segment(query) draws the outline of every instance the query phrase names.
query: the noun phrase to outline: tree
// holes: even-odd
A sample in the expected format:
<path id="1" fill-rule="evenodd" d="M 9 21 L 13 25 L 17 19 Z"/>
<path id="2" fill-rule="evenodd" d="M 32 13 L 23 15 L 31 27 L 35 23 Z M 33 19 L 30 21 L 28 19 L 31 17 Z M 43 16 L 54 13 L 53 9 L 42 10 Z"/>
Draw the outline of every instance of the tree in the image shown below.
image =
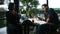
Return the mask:
<path id="1" fill-rule="evenodd" d="M 20 2 L 24 5 L 22 6 L 26 6 L 26 13 L 29 17 L 30 13 L 31 15 L 30 10 L 32 10 L 33 8 L 37 8 L 37 7 L 39 4 L 38 0 L 20 0 Z"/>

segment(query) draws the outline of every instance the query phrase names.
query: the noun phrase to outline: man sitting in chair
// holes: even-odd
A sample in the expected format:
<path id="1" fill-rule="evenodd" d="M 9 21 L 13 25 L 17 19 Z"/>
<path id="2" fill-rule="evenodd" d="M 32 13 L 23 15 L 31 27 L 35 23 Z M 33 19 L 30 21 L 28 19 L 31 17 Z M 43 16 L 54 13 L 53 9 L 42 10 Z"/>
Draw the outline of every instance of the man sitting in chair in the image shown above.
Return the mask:
<path id="1" fill-rule="evenodd" d="M 56 25 L 60 24 L 59 23 L 58 15 L 57 14 L 54 10 L 55 9 L 49 8 L 47 4 L 43 4 L 42 7 L 45 18 L 46 19 L 39 17 L 38 16 L 39 19 L 45 21 L 47 23 L 45 24 L 40 26 L 39 30 L 39 34 L 43 34 L 43 33 L 46 34 L 48 33 L 46 31 L 54 32 L 56 29 Z M 45 32 L 46 33 L 44 33 L 44 32 Z"/>

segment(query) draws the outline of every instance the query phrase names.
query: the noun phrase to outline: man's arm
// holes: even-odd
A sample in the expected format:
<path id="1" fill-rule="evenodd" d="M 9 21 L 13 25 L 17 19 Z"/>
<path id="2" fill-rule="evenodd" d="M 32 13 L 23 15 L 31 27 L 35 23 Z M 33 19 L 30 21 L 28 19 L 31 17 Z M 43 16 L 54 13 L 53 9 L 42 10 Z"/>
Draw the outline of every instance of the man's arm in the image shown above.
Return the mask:
<path id="1" fill-rule="evenodd" d="M 49 23 L 48 22 L 50 21 L 51 17 L 51 15 L 48 15 L 48 17 L 45 22 Z"/>
<path id="2" fill-rule="evenodd" d="M 47 19 L 46 19 L 39 17 L 38 16 L 39 19 L 48 23 L 51 18 L 51 15 L 49 14 Z"/>

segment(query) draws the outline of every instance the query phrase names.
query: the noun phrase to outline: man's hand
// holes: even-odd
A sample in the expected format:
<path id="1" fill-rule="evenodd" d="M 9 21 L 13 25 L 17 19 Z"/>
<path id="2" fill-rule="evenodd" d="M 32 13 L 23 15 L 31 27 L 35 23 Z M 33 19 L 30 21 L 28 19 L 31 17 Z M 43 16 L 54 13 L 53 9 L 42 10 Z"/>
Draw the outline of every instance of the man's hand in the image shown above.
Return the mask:
<path id="1" fill-rule="evenodd" d="M 38 18 L 39 20 L 43 20 L 43 18 L 39 17 Z"/>
<path id="2" fill-rule="evenodd" d="M 46 21 L 45 18 L 38 17 L 39 20 Z"/>

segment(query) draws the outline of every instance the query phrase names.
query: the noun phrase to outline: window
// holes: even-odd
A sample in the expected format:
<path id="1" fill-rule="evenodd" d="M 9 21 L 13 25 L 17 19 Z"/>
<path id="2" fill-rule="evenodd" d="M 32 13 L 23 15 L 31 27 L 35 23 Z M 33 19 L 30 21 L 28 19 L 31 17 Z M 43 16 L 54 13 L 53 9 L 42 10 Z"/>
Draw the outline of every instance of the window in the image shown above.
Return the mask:
<path id="1" fill-rule="evenodd" d="M 49 7 L 54 8 L 60 8 L 60 3 L 59 5 L 60 1 L 60 0 L 49 0 Z"/>
<path id="2" fill-rule="evenodd" d="M 39 4 L 37 8 L 41 8 L 42 4 L 46 4 L 47 3 L 46 0 L 39 0 Z"/>
<path id="3" fill-rule="evenodd" d="M 48 0 L 48 3 L 50 8 L 54 8 L 56 10 L 60 10 L 60 3 L 59 5 L 60 1 L 60 0 Z"/>

